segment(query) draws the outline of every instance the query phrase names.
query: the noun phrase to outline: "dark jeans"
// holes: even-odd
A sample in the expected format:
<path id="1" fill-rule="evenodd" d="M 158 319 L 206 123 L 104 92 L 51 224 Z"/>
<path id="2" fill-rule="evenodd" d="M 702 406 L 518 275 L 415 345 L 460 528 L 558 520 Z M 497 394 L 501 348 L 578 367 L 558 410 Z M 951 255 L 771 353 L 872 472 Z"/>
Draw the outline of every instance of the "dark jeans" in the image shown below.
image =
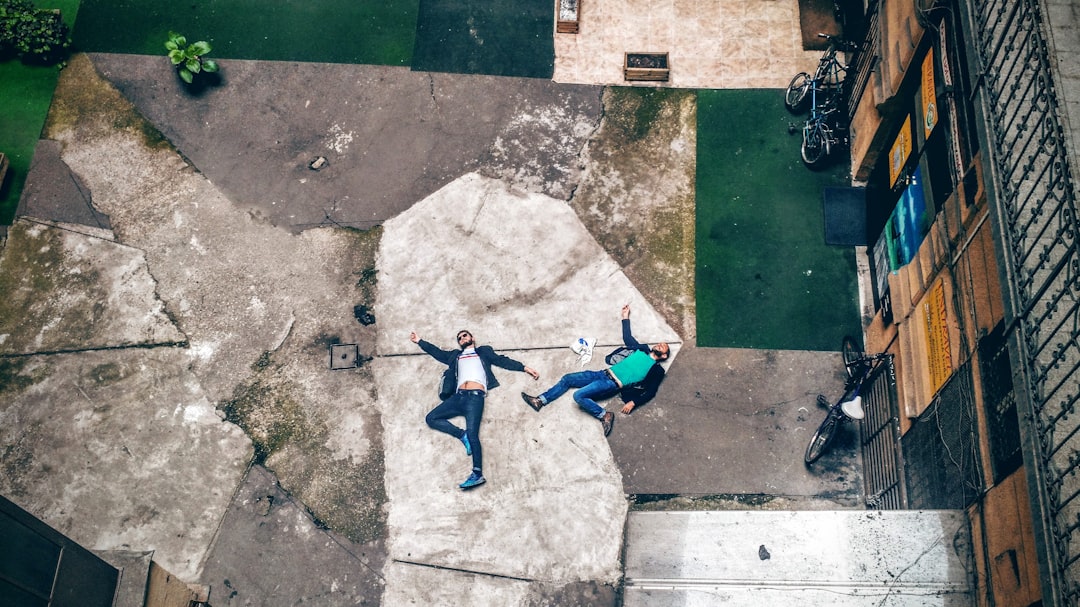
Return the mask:
<path id="1" fill-rule="evenodd" d="M 597 403 L 595 399 L 602 399 L 612 397 L 618 390 L 618 386 L 605 371 L 596 371 L 588 370 L 564 375 L 559 382 L 538 397 L 542 402 L 549 403 L 560 397 L 571 388 L 581 388 L 574 393 L 573 398 L 584 411 L 599 419 L 603 419 L 606 410 Z"/>
<path id="2" fill-rule="evenodd" d="M 473 469 L 482 470 L 482 450 L 479 438 L 479 429 L 484 407 L 484 392 L 480 390 L 459 390 L 429 412 L 424 420 L 432 428 L 460 439 L 463 435 L 467 435 L 472 451 Z M 447 420 L 459 416 L 465 417 L 466 430 L 462 430 Z"/>

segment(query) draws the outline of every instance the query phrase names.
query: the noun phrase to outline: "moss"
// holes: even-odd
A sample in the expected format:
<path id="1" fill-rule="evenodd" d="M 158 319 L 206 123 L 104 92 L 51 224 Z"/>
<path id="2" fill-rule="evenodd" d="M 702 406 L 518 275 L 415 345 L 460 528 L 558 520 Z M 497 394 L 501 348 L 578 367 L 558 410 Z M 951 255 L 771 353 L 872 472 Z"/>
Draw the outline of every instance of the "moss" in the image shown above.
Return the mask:
<path id="1" fill-rule="evenodd" d="M 356 279 L 355 285 L 360 291 L 360 303 L 367 306 L 373 306 L 376 298 L 377 279 L 376 258 L 383 231 L 381 226 L 377 226 L 368 230 L 362 230 L 351 228 L 345 228 L 354 238 L 350 254 L 351 258 L 359 269 L 353 272 Z"/>
<path id="2" fill-rule="evenodd" d="M 219 404 L 217 408 L 225 414 L 226 420 L 239 425 L 253 441 L 257 463 L 265 463 L 266 459 L 290 442 L 301 440 L 317 431 L 308 422 L 302 408 L 293 395 L 291 385 L 271 378 L 258 375 L 251 381 L 236 388 L 231 399 Z"/>
<path id="3" fill-rule="evenodd" d="M 627 276 L 675 330 L 685 337 L 694 335 L 694 285 L 695 175 L 696 97 L 693 91 L 636 87 L 607 88 L 603 94 L 604 114 L 601 126 L 589 142 L 589 172 L 571 202 L 585 226 L 624 270 Z"/>
<path id="4" fill-rule="evenodd" d="M 59 230 L 37 227 L 19 221 L 12 226 L 4 253 L 0 260 L 0 291 L 6 295 L 0 298 L 0 334 L 7 334 L 4 351 L 21 353 L 31 349 L 55 349 L 85 342 L 94 334 L 95 323 L 104 315 L 108 298 L 99 283 L 99 273 L 88 265 L 75 263 L 68 258 Z M 37 342 L 41 329 L 48 326 L 50 335 L 64 343 Z"/>
<path id="5" fill-rule="evenodd" d="M 610 91 L 605 110 L 605 117 L 611 121 L 609 126 L 615 135 L 630 142 L 640 141 L 646 138 L 662 116 L 670 112 L 670 108 L 687 93 L 676 89 L 639 87 L 612 87 Z"/>
<path id="6" fill-rule="evenodd" d="M 173 150 L 171 144 L 152 124 L 145 120 L 125 98 L 106 80 L 99 74 L 86 54 L 77 54 L 72 56 L 67 67 L 61 72 L 43 132 L 47 138 L 55 138 L 64 131 L 75 129 L 77 125 L 92 124 L 96 129 L 104 131 L 115 130 L 131 132 L 140 136 L 145 146 L 151 149 Z"/>

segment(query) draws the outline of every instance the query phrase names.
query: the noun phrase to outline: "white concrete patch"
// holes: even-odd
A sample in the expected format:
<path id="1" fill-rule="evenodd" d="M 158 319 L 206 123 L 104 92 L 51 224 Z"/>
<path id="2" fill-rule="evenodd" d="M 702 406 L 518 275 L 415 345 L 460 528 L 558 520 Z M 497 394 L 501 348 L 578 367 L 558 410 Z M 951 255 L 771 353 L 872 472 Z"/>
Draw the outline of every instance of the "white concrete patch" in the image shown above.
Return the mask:
<path id="1" fill-rule="evenodd" d="M 503 348 L 565 347 L 580 335 L 596 336 L 598 351 L 621 344 L 620 307 L 629 302 L 635 336 L 643 342 L 679 341 L 678 335 L 656 314 L 614 261 L 591 236 L 567 204 L 544 195 L 513 191 L 501 182 L 469 173 L 438 191 L 406 212 L 387 222 L 379 254 L 379 352 L 383 354 L 414 353 L 417 348 L 407 340 L 411 328 L 433 343 L 451 343 L 457 330 L 469 327 L 480 342 Z"/>
<path id="2" fill-rule="evenodd" d="M 515 192 L 501 182 L 471 174 L 458 179 L 386 224 L 379 254 L 379 357 L 373 362 L 384 429 L 386 484 L 389 501 L 385 605 L 461 603 L 480 605 L 521 604 L 522 581 L 565 583 L 590 580 L 615 584 L 620 574 L 619 555 L 627 506 L 621 480 L 599 422 L 581 411 L 568 395 L 537 414 L 521 401 L 519 392 L 540 393 L 564 373 L 581 369 L 568 344 L 581 335 L 599 338 L 590 368 L 603 368 L 603 354 L 621 342 L 620 307 L 630 302 L 634 332 L 641 341 L 678 341 L 678 336 L 647 303 L 565 203 L 543 195 Z M 481 431 L 486 485 L 465 493 L 456 486 L 468 476 L 472 464 L 459 440 L 427 428 L 423 418 L 435 405 L 443 366 L 407 339 L 413 329 L 430 342 L 448 349 L 460 328 L 471 328 L 477 340 L 541 372 L 539 383 L 524 374 L 495 369 L 501 386 L 488 394 Z"/>
<path id="3" fill-rule="evenodd" d="M 627 531 L 626 576 L 624 603 L 627 607 L 709 606 L 719 604 L 741 606 L 797 604 L 852 606 L 970 606 L 970 540 L 965 514 L 960 511 L 718 511 L 714 512 L 636 512 L 630 516 Z"/>

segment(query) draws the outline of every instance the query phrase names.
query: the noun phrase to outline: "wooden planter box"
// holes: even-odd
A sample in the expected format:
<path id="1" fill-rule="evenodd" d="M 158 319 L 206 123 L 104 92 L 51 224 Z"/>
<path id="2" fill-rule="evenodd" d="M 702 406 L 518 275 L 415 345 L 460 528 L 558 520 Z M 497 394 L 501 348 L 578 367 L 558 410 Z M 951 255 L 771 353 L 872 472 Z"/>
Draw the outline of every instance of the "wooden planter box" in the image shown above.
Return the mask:
<path id="1" fill-rule="evenodd" d="M 624 53 L 624 78 L 628 81 L 668 81 L 670 73 L 668 59 L 668 53 Z"/>
<path id="2" fill-rule="evenodd" d="M 556 9 L 557 15 L 556 33 L 570 33 L 575 34 L 579 32 L 580 4 L 580 0 L 557 0 L 557 5 Z"/>

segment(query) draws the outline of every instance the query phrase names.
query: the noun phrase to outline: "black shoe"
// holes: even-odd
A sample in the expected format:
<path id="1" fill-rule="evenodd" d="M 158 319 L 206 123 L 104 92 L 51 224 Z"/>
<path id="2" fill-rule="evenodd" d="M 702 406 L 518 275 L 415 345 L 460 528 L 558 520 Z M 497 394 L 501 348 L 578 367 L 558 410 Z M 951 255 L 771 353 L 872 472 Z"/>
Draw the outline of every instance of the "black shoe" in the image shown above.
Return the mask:
<path id="1" fill-rule="evenodd" d="M 545 404 L 537 397 L 531 396 L 523 392 L 522 391 L 521 395 L 523 399 L 534 411 L 539 412 Z"/>
<path id="2" fill-rule="evenodd" d="M 607 437 L 611 432 L 613 428 L 615 417 L 613 413 L 607 412 L 603 417 L 601 421 L 603 426 L 604 436 Z"/>

